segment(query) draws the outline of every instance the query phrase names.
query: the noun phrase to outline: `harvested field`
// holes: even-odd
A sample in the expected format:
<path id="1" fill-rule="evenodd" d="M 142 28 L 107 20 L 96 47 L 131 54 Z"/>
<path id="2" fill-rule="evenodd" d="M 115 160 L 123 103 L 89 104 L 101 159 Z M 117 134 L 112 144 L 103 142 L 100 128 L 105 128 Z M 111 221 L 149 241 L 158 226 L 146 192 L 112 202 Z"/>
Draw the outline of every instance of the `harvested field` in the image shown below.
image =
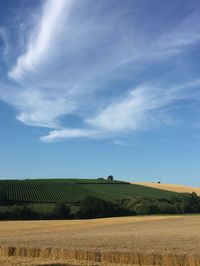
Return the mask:
<path id="1" fill-rule="evenodd" d="M 177 185 L 173 184 L 167 184 L 148 182 L 135 182 L 130 184 L 139 185 L 160 189 L 170 191 L 181 193 L 190 193 L 194 192 L 198 195 L 200 195 L 200 188 L 188 186 Z"/>
<path id="2" fill-rule="evenodd" d="M 200 265 L 200 216 L 196 215 L 189 216 L 160 216 L 126 217 L 89 220 L 61 221 L 25 221 L 0 222 L 0 265 L 57 265 L 85 265 L 167 265 Z M 17 263 L 22 257 L 22 264 Z M 25 260 L 31 260 L 31 264 Z M 12 264 L 15 260 L 16 264 Z"/>

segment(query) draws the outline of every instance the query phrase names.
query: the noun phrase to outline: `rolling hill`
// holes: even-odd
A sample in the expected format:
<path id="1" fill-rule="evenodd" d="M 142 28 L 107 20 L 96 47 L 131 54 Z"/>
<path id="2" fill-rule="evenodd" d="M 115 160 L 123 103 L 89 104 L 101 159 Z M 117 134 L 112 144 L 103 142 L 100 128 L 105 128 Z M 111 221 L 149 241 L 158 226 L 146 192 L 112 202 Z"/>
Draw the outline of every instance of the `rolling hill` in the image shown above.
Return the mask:
<path id="1" fill-rule="evenodd" d="M 156 188 L 148 187 L 142 185 L 136 184 L 133 185 L 129 183 L 120 181 L 108 181 L 104 179 L 28 179 L 24 180 L 0 180 L 0 195 L 5 197 L 9 200 L 15 203 L 58 203 L 62 202 L 62 203 L 78 205 L 86 196 L 91 195 L 99 197 L 103 199 L 113 201 L 118 201 L 130 197 L 141 197 L 166 198 L 168 199 L 176 195 L 176 192 L 168 191 Z"/>

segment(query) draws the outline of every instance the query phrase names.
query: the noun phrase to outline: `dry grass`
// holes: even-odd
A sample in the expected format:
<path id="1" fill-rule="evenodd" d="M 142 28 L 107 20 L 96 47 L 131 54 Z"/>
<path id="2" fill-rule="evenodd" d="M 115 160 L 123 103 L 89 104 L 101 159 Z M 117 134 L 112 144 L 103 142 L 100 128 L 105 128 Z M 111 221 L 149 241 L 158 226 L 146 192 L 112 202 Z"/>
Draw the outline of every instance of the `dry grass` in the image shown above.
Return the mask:
<path id="1" fill-rule="evenodd" d="M 200 195 L 200 188 L 188 186 L 177 185 L 173 184 L 161 184 L 150 182 L 136 182 L 131 184 L 143 185 L 144 186 L 156 188 L 165 190 L 172 191 L 180 193 L 190 193 L 194 192 L 198 195 Z"/>
<path id="2" fill-rule="evenodd" d="M 187 266 L 191 266 L 200 265 L 200 216 L 196 215 L 192 216 L 159 216 L 129 217 L 113 218 L 93 220 L 61 221 L 54 221 L 0 222 L 0 265 L 60 265 L 95 265 L 153 265 L 174 266 L 178 265 Z M 16 264 L 21 260 L 21 264 Z"/>
<path id="3" fill-rule="evenodd" d="M 181 265 L 182 266 L 196 266 L 200 265 L 200 255 L 196 254 L 172 254 L 144 253 L 125 252 L 115 251 L 98 251 L 76 250 L 68 250 L 61 248 L 24 248 L 4 247 L 0 249 L 1 256 L 0 259 L 0 265 L 11 266 L 31 266 L 37 266 L 41 265 L 52 266 L 70 266 L 74 265 L 78 266 L 83 265 L 98 266 L 105 265 L 103 266 L 116 265 L 144 265 L 175 266 Z"/>
<path id="4" fill-rule="evenodd" d="M 60 262 L 52 262 L 52 259 L 39 258 L 29 257 L 0 257 L 0 265 L 11 266 L 73 266 L 79 266 L 80 264 L 78 265 L 72 262 L 70 263 L 66 263 L 65 261 L 61 260 L 58 261 Z"/>

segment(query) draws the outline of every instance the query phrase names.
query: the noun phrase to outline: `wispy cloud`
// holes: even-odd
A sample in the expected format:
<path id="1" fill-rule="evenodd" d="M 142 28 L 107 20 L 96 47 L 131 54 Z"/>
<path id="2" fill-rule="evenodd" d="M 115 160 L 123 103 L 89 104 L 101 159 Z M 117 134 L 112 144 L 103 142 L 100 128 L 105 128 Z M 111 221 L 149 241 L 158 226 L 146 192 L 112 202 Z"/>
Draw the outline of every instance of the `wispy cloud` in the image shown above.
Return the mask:
<path id="1" fill-rule="evenodd" d="M 196 98 L 197 91 L 200 87 L 200 82 L 197 80 L 192 82 L 174 87 L 166 88 L 153 87 L 149 84 L 145 84 L 129 91 L 125 96 L 114 100 L 98 113 L 92 117 L 86 118 L 84 122 L 87 125 L 87 130 L 76 129 L 71 131 L 68 129 L 52 131 L 48 135 L 40 139 L 52 141 L 54 140 L 72 137 L 111 137 L 125 135 L 132 131 L 145 130 L 164 123 L 168 124 L 172 121 L 169 117 L 174 106 L 176 106 L 184 100 L 190 99 L 194 101 L 200 101 L 200 98 Z M 88 128 L 89 124 L 90 128 Z"/>
<path id="2" fill-rule="evenodd" d="M 54 37 L 55 39 L 57 33 L 60 29 L 59 28 L 63 15 L 68 16 L 69 11 L 71 3 L 71 0 L 62 0 L 58 1 L 48 0 L 44 6 L 43 13 L 40 22 L 33 31 L 30 35 L 27 45 L 27 50 L 24 55 L 19 56 L 16 64 L 13 68 L 9 73 L 10 77 L 18 81 L 23 80 L 23 76 L 27 73 L 37 71 L 37 67 L 45 60 L 45 56 L 48 56 L 50 51 L 52 48 L 54 41 Z"/>
<path id="3" fill-rule="evenodd" d="M 160 120 L 162 123 L 166 121 L 165 116 L 161 116 L 163 112 L 166 112 L 166 108 L 168 108 L 175 103 L 178 104 L 178 101 L 189 99 L 194 99 L 194 90 L 197 86 L 198 90 L 200 86 L 198 79 L 196 82 L 185 84 L 181 86 L 166 88 L 164 86 L 160 88 L 158 87 L 151 87 L 151 85 L 143 85 L 136 88 L 128 92 L 126 96 L 122 98 L 116 100 L 110 104 L 103 110 L 98 114 L 92 118 L 87 119 L 86 122 L 90 124 L 95 127 L 100 128 L 106 131 L 115 131 L 113 132 L 127 131 L 131 130 L 134 131 L 152 127 L 155 121 L 156 123 Z"/>
<path id="4" fill-rule="evenodd" d="M 8 67 L 8 77 L 7 82 L 0 85 L 0 98 L 15 107 L 18 112 L 17 119 L 27 125 L 52 128 L 48 135 L 41 137 L 41 140 L 50 142 L 58 139 L 82 137 L 110 137 L 151 128 L 156 124 L 167 123 L 171 113 L 167 110 L 183 100 L 195 100 L 197 81 L 194 81 L 195 87 L 179 78 L 172 86 L 164 73 L 159 74 L 159 81 L 154 78 L 145 76 L 148 69 L 151 73 L 153 66 L 160 70 L 167 60 L 172 70 L 176 62 L 175 58 L 192 51 L 200 41 L 200 33 L 198 25 L 200 10 L 191 13 L 186 17 L 174 22 L 171 27 L 157 32 L 150 30 L 144 32 L 139 26 L 144 18 L 144 14 L 137 14 L 136 6 L 132 15 L 128 14 L 125 2 L 120 8 L 109 9 L 111 2 L 107 1 L 96 2 L 87 0 L 82 1 L 62 0 L 58 1 L 46 0 L 42 8 L 39 21 L 31 29 L 30 33 L 26 33 L 27 41 L 24 53 L 18 55 L 17 60 L 13 63 L 12 67 Z M 82 122 L 79 128 L 71 128 L 70 124 L 62 123 L 63 116 L 76 114 Z M 0 29 L 0 35 L 6 42 L 4 53 L 6 54 L 11 44 L 5 39 L 5 33 Z M 136 14 L 137 19 L 131 19 Z M 158 18 L 158 23 L 162 22 Z"/>
<path id="5" fill-rule="evenodd" d="M 72 138 L 89 137 L 96 137 L 99 133 L 99 132 L 94 130 L 76 129 L 64 129 L 60 130 L 54 130 L 52 131 L 46 136 L 41 137 L 41 140 L 45 142 L 51 142 L 57 140 L 59 140 L 68 138 Z"/>
<path id="6" fill-rule="evenodd" d="M 157 45 L 161 47 L 169 52 L 170 50 L 176 52 L 181 52 L 189 46 L 197 44 L 200 42 L 200 33 L 199 28 L 195 26 L 198 25 L 199 21 L 200 13 L 199 9 L 182 20 L 177 23 L 176 27 L 175 27 L 171 29 L 167 32 L 162 35 L 161 35 L 160 39 L 158 39 Z"/>
<path id="7" fill-rule="evenodd" d="M 9 39 L 8 34 L 5 27 L 1 27 L 0 25 L 0 38 L 3 42 L 4 46 L 3 47 L 3 55 L 4 57 L 8 54 L 10 47 Z"/>
<path id="8" fill-rule="evenodd" d="M 126 95 L 119 99 L 115 100 L 111 103 L 103 110 L 98 114 L 95 117 L 87 119 L 86 122 L 92 125 L 103 129 L 107 131 L 118 131 L 137 130 L 143 128 L 151 114 L 152 111 L 157 110 L 164 106 L 165 106 L 171 102 L 170 97 L 166 96 L 166 92 L 163 90 L 154 88 L 150 88 L 144 85 L 136 88 L 130 91 Z"/>

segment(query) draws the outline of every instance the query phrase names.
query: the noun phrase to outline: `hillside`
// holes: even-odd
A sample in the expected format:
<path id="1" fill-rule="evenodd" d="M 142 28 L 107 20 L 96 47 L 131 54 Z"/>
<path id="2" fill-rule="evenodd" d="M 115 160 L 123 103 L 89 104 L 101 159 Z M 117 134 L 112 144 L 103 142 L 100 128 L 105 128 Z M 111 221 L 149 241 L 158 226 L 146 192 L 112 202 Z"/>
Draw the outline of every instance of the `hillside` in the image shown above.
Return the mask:
<path id="1" fill-rule="evenodd" d="M 136 197 L 170 198 L 176 195 L 176 193 L 169 191 L 153 188 L 143 186 L 136 184 L 133 185 L 129 183 L 120 181 L 108 181 L 104 179 L 36 179 L 34 180 L 29 179 L 25 180 L 0 180 L 0 195 L 13 202 L 30 203 L 57 203 L 61 202 L 69 204 L 79 204 L 86 196 L 91 195 L 99 197 L 103 199 L 108 200 L 115 201 L 124 199 L 130 197 Z"/>
<path id="2" fill-rule="evenodd" d="M 198 195 L 200 196 L 200 188 L 195 187 L 187 186 L 172 184 L 167 184 L 148 182 L 134 182 L 133 185 L 139 185 L 147 187 L 155 188 L 164 190 L 171 191 L 179 193 L 190 193 L 194 192 Z"/>

